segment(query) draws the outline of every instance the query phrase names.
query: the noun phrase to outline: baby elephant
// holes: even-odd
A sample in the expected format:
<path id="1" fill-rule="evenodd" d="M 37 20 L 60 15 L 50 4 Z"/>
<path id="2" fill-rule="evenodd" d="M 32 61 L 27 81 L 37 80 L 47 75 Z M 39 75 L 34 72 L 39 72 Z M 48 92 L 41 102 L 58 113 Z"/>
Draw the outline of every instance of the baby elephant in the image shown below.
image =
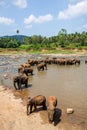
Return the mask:
<path id="1" fill-rule="evenodd" d="M 49 122 L 52 123 L 54 120 L 55 109 L 57 105 L 57 98 L 54 96 L 49 96 L 47 100 L 47 109 Z"/>
<path id="2" fill-rule="evenodd" d="M 28 85 L 28 77 L 24 75 L 18 75 L 13 78 L 13 83 L 16 90 L 19 89 L 21 89 L 22 91 L 22 89 L 21 85 L 24 84 L 25 84 L 25 87 L 29 86 Z M 17 85 L 16 86 L 16 84 L 17 84 Z"/>
<path id="3" fill-rule="evenodd" d="M 34 97 L 29 99 L 28 103 L 27 104 L 27 116 L 29 114 L 29 110 L 28 109 L 30 105 L 30 113 L 32 113 L 32 108 L 33 106 L 35 111 L 37 108 L 37 106 L 43 106 L 44 111 L 46 108 L 46 100 L 45 96 L 41 95 L 38 95 Z"/>

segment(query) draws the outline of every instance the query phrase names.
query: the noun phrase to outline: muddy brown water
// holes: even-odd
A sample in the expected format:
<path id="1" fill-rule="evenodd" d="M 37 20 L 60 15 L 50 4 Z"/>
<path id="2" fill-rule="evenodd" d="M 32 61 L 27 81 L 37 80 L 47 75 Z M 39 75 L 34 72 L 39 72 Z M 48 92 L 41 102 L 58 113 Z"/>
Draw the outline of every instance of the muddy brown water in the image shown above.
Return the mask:
<path id="1" fill-rule="evenodd" d="M 34 71 L 34 75 L 33 76 L 29 76 L 29 83 L 28 81 L 29 86 L 27 89 L 23 89 L 23 92 L 19 92 L 22 93 L 20 97 L 24 98 L 28 96 L 32 96 L 40 94 L 44 95 L 47 97 L 50 95 L 54 95 L 57 97 L 58 101 L 58 107 L 65 111 L 66 113 L 66 109 L 69 108 L 73 108 L 74 110 L 74 112 L 71 118 L 73 119 L 71 120 L 80 119 L 83 121 L 87 122 L 87 64 L 85 64 L 85 60 L 87 60 L 87 57 L 85 56 L 82 57 L 79 57 L 80 61 L 81 59 L 81 64 L 79 65 L 73 65 L 63 66 L 53 64 L 49 65 L 47 70 L 41 71 L 38 72 L 36 66 L 33 66 Z M 14 89 L 12 80 L 13 76 L 17 74 L 17 70 L 18 66 L 19 65 L 27 61 L 27 59 L 31 58 L 34 59 L 41 59 L 46 58 L 39 55 L 27 55 L 5 56 L 1 55 L 0 58 L 0 83 L 5 85 L 6 86 Z"/>

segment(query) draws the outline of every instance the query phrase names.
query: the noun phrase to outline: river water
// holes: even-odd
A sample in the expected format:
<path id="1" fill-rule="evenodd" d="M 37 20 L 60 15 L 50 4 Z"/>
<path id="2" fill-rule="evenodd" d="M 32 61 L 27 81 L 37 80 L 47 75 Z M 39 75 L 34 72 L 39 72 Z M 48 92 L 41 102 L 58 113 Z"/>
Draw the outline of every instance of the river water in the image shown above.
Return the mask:
<path id="1" fill-rule="evenodd" d="M 67 108 L 73 108 L 75 112 L 74 112 L 73 116 L 84 121 L 87 121 L 87 64 L 85 64 L 85 60 L 87 60 L 87 56 L 83 56 L 78 58 L 81 60 L 81 64 L 79 65 L 66 65 L 62 66 L 54 64 L 49 65 L 47 66 L 47 70 L 41 71 L 38 72 L 36 66 L 33 66 L 34 71 L 34 75 L 30 76 L 29 77 L 29 88 L 23 90 L 23 94 L 22 97 L 32 96 L 36 95 L 41 94 L 47 97 L 50 95 L 54 95 L 57 97 L 58 101 L 58 107 L 66 111 Z M 33 59 L 37 59 L 44 58 L 44 55 L 43 57 L 40 55 L 25 55 L 5 56 L 1 55 L 0 58 L 0 83 L 6 85 L 4 86 L 9 86 L 9 87 L 14 89 L 12 80 L 13 76 L 17 74 L 17 69 L 19 65 L 25 62 L 29 59 L 31 58 Z"/>

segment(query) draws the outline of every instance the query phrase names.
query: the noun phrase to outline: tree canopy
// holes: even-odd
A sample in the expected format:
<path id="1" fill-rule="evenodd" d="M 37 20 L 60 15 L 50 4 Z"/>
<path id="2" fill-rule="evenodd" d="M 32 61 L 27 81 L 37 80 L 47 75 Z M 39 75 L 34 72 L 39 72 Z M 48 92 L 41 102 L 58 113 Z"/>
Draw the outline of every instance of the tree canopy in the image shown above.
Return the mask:
<path id="1" fill-rule="evenodd" d="M 20 47 L 23 48 L 24 46 L 28 46 L 27 50 L 28 49 L 42 49 L 40 48 L 49 49 L 55 49 L 59 47 L 64 48 L 76 48 L 87 47 L 87 32 L 83 31 L 82 33 L 78 33 L 78 32 L 68 34 L 66 29 L 61 29 L 58 33 L 58 35 L 56 36 L 48 37 L 44 37 L 40 35 L 27 36 L 27 38 L 25 35 L 24 39 L 19 41 L 18 39 L 9 37 L 10 36 L 6 37 L 1 37 L 0 40 L 0 48 L 16 48 Z M 19 30 L 17 30 L 17 35 L 19 32 Z M 17 37 L 20 36 L 19 34 Z"/>

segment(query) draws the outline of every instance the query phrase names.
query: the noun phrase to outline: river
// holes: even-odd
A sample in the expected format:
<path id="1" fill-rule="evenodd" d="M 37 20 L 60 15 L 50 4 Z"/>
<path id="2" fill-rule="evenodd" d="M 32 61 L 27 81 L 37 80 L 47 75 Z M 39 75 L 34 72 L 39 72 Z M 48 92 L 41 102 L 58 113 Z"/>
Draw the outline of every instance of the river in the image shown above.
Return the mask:
<path id="1" fill-rule="evenodd" d="M 74 119 L 80 119 L 86 122 L 87 122 L 87 64 L 85 64 L 85 60 L 87 60 L 87 58 L 86 56 L 82 56 L 78 58 L 81 60 L 81 64 L 79 65 L 61 65 L 51 64 L 47 66 L 47 70 L 41 71 L 38 72 L 36 66 L 33 66 L 34 71 L 34 75 L 30 76 L 29 77 L 29 88 L 23 90 L 23 93 L 22 98 L 29 96 L 32 96 L 40 94 L 44 95 L 47 97 L 50 95 L 54 95 L 57 97 L 58 101 L 58 107 L 66 111 L 67 108 L 72 108 L 74 109 L 74 113 L 72 117 L 73 121 L 77 121 Z M 33 59 L 37 59 L 44 58 L 44 56 L 38 55 L 17 55 L 13 56 L 9 55 L 1 55 L 0 58 L 0 84 L 4 84 L 6 86 L 14 89 L 12 80 L 13 76 L 17 74 L 17 69 L 19 65 L 25 62 L 29 59 L 31 58 Z"/>

